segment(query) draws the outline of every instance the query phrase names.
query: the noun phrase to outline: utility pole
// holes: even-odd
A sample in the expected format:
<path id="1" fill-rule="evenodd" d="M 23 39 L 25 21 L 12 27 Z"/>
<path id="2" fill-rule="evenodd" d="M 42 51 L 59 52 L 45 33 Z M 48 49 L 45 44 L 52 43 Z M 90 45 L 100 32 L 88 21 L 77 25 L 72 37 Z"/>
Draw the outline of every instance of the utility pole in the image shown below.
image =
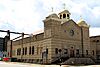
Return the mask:
<path id="1" fill-rule="evenodd" d="M 8 38 L 10 41 L 10 30 L 8 30 L 7 33 Z"/>
<path id="2" fill-rule="evenodd" d="M 21 62 L 23 59 L 23 43 L 24 33 L 22 33 L 22 39 L 21 50 Z"/>
<path id="3" fill-rule="evenodd" d="M 11 39 L 10 51 L 10 58 L 12 58 L 12 41 Z"/>

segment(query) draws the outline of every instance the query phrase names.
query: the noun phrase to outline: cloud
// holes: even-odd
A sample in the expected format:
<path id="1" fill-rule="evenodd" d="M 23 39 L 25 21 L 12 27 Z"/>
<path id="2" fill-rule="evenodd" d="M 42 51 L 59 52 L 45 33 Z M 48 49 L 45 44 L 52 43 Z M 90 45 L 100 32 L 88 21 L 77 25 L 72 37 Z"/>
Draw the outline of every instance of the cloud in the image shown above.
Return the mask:
<path id="1" fill-rule="evenodd" d="M 21 32 L 30 33 L 34 31 L 34 29 L 37 29 L 38 25 L 39 14 L 34 11 L 35 8 L 33 8 L 34 6 L 34 2 L 31 0 L 32 1 L 25 0 L 27 1 L 23 0 L 25 1 L 22 0 L 18 1 L 19 0 L 14 1 L 16 0 L 8 0 L 10 1 L 2 0 L 3 1 L 0 0 L 0 29 L 4 30 L 8 30 L 9 29 L 11 31 Z M 1 32 L 0 35 L 4 37 L 6 34 L 7 33 L 2 34 Z M 11 33 L 11 37 L 15 36 L 16 35 L 12 35 Z"/>
<path id="2" fill-rule="evenodd" d="M 38 29 L 38 30 L 33 32 L 32 34 L 35 35 L 41 33 L 45 32 L 44 31 L 44 29 Z"/>
<path id="3" fill-rule="evenodd" d="M 31 29 L 32 26 L 33 30 L 35 26 L 36 27 L 35 25 L 38 25 L 38 19 L 40 18 L 39 13 L 35 12 L 34 10 L 35 10 L 34 6 L 34 2 L 31 0 L 30 1 L 26 0 L 22 0 L 17 2 L 10 0 L 7 2 L 3 2 L 1 3 L 5 6 L 6 10 L 4 10 L 4 11 L 0 13 L 0 17 L 1 17 L 0 21 L 3 21 L 0 23 L 7 22 L 11 24 L 15 27 L 15 30 L 19 31 L 17 30 L 21 30 L 22 31 L 21 29 L 25 29 L 23 30 L 24 32 L 26 28 L 27 30 L 27 27 Z M 3 27 L 2 29 L 4 29 Z"/>
<path id="4" fill-rule="evenodd" d="M 54 8 L 54 12 L 57 13 L 58 13 L 62 10 L 64 6 L 63 7 L 64 2 L 66 5 L 66 9 L 68 9 L 71 13 L 71 18 L 75 20 L 73 21 L 77 21 L 76 22 L 80 19 L 80 15 L 82 15 L 83 19 L 90 25 L 92 26 L 90 27 L 100 27 L 99 21 L 100 17 L 100 1 L 98 0 L 97 1 L 93 0 L 89 1 L 90 0 L 58 0 L 60 1 L 56 0 L 0 0 L 0 29 L 9 29 L 13 31 L 23 32 L 28 33 L 32 33 L 38 30 L 43 29 L 43 24 L 42 20 L 44 20 L 46 16 L 48 16 L 51 12 L 52 9 L 50 8 L 52 7 Z M 10 26 L 12 27 L 9 27 Z"/>
<path id="5" fill-rule="evenodd" d="M 94 27 L 95 28 L 90 28 L 90 36 L 93 36 L 100 35 L 100 31 L 99 33 L 100 29 L 100 28 Z"/>
<path id="6" fill-rule="evenodd" d="M 100 4 L 99 3 L 100 1 L 90 0 L 92 1 L 86 0 L 79 0 L 75 1 L 77 0 L 71 0 L 73 1 L 72 4 L 73 2 L 72 6 L 71 4 L 72 8 L 70 8 L 70 10 L 72 14 L 71 18 L 72 17 L 75 21 L 78 21 L 80 18 L 79 14 L 80 15 L 81 15 L 86 22 L 90 25 L 92 26 L 90 27 L 100 27 L 99 20 L 100 22 L 99 18 L 100 20 Z"/>
<path id="7" fill-rule="evenodd" d="M 71 13 L 71 18 L 75 20 L 77 22 L 80 18 L 81 15 L 85 21 L 90 25 L 92 26 L 90 27 L 100 27 L 99 21 L 100 17 L 99 19 L 100 15 L 100 12 L 99 14 L 100 10 L 100 4 L 99 3 L 100 1 L 90 0 L 92 1 L 86 0 L 62 0 L 64 1 L 60 0 L 59 1 L 57 0 L 52 0 L 54 1 L 50 0 L 45 0 L 47 1 L 41 0 L 40 2 L 42 3 L 42 7 L 41 10 L 43 7 L 43 10 L 46 10 L 42 13 L 44 14 L 44 12 L 47 13 L 45 14 L 50 13 L 51 9 L 51 7 L 54 7 L 54 12 L 60 12 L 61 9 L 63 9 L 63 3 L 67 4 L 66 5 L 66 7 Z M 46 16 L 42 16 L 44 17 Z"/>
<path id="8" fill-rule="evenodd" d="M 100 6 L 96 6 L 98 7 L 94 7 L 94 9 L 92 11 L 95 17 L 95 18 L 99 18 L 100 14 Z"/>

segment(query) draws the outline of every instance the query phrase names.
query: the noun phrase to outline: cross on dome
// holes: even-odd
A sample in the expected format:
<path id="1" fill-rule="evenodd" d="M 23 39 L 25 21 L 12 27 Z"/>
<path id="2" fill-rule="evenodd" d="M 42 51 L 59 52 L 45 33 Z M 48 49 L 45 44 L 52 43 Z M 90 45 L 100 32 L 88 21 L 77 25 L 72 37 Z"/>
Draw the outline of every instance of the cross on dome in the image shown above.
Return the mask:
<path id="1" fill-rule="evenodd" d="M 66 4 L 64 2 L 63 7 L 64 10 L 66 8 Z"/>

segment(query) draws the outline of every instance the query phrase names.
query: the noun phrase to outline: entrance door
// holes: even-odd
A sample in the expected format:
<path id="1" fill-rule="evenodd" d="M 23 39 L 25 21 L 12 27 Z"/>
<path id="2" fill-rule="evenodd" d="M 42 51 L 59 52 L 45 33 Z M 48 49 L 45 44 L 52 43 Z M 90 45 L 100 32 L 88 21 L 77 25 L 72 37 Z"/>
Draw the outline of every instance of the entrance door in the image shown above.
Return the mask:
<path id="1" fill-rule="evenodd" d="M 70 57 L 74 57 L 74 51 L 73 47 L 71 47 L 70 52 Z"/>

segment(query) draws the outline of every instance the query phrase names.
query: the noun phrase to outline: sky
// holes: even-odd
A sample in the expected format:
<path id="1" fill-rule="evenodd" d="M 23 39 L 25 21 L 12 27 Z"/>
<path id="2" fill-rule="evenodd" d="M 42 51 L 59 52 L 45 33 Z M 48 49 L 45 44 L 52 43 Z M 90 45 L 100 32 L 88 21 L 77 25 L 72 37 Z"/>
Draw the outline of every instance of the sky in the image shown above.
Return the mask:
<path id="1" fill-rule="evenodd" d="M 80 20 L 80 15 L 85 20 L 88 25 L 90 25 L 90 36 L 93 36 L 100 35 L 100 22 L 99 24 L 100 18 L 100 0 L 0 0 L 0 30 L 7 30 L 19 32 L 22 32 L 30 34 L 38 33 L 42 31 L 42 33 L 44 28 L 43 21 L 48 15 L 52 13 L 52 6 L 53 8 L 53 12 L 55 13 L 59 13 L 64 7 L 63 3 L 64 4 L 66 4 L 66 7 L 65 7 L 71 14 L 71 19 L 73 19 L 76 23 L 78 23 L 76 22 Z M 0 37 L 3 37 L 7 34 L 5 33 L 0 33 Z M 17 36 L 18 36 L 20 35 L 11 34 L 11 38 L 12 36 L 13 38 Z"/>

